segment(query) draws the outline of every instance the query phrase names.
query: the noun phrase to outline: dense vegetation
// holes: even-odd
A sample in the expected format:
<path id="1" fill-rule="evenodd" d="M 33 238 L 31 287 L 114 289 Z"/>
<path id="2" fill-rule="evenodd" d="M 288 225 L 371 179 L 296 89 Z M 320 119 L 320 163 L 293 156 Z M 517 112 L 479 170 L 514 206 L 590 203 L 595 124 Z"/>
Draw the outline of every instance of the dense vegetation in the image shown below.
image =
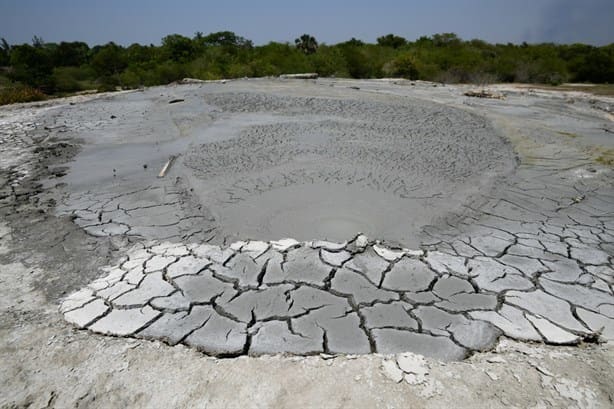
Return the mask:
<path id="1" fill-rule="evenodd" d="M 319 44 L 314 37 L 306 34 L 296 39 L 294 44 L 273 42 L 255 47 L 252 42 L 231 32 L 219 32 L 206 35 L 199 32 L 192 38 L 176 34 L 164 37 L 160 46 L 135 44 L 125 47 L 112 43 L 90 47 L 84 42 L 47 43 L 35 36 L 31 44 L 9 45 L 3 38 L 0 43 L 0 88 L 5 94 L 41 96 L 35 90 L 48 94 L 61 94 L 87 89 L 110 90 L 164 84 L 187 77 L 202 79 L 273 76 L 287 73 L 316 72 L 323 76 L 363 78 L 398 77 L 453 83 L 519 82 L 557 84 L 570 81 L 575 82 L 614 83 L 614 43 L 601 48 L 582 44 L 565 45 L 545 44 L 492 44 L 479 40 L 464 41 L 454 34 L 446 33 L 420 38 L 413 42 L 392 34 L 380 37 L 374 45 L 354 39 L 334 45 Z"/>

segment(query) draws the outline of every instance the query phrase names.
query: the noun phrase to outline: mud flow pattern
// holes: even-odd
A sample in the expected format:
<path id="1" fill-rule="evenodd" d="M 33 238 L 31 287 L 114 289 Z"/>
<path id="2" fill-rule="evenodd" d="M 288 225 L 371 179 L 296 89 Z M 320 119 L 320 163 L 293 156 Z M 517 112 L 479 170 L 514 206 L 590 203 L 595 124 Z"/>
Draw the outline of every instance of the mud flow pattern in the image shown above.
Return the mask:
<path id="1" fill-rule="evenodd" d="M 151 96 L 146 109 L 164 111 L 184 142 L 163 142 L 170 152 L 180 155 L 169 176 L 136 188 L 143 176 L 124 175 L 100 186 L 96 191 L 76 188 L 59 207 L 92 235 L 139 238 L 117 265 L 106 267 L 104 276 L 64 300 L 61 309 L 68 322 L 97 333 L 162 340 L 172 345 L 182 343 L 216 356 L 337 353 L 415 352 L 445 360 L 461 359 L 473 352 L 492 348 L 500 336 L 559 344 L 574 344 L 600 336 L 613 337 L 612 255 L 602 244 L 611 241 L 606 190 L 591 196 L 590 223 L 565 217 L 569 210 L 558 205 L 574 186 L 552 185 L 557 176 L 539 169 L 521 168 L 509 175 L 515 164 L 512 149 L 484 119 L 466 112 L 418 100 L 376 96 L 359 98 L 344 96 L 295 97 L 281 93 L 201 91 L 195 88 L 183 104 L 164 105 Z M 525 203 L 551 196 L 532 208 L 517 206 L 512 196 L 526 191 Z M 87 159 L 91 168 L 103 167 L 85 153 L 74 163 L 73 172 Z M 117 143 L 106 150 L 107 154 L 127 147 Z"/>
<path id="2" fill-rule="evenodd" d="M 393 98 L 368 101 L 233 93 L 208 95 L 205 99 L 208 103 L 240 116 L 274 112 L 278 117 L 264 116 L 260 124 L 245 127 L 229 139 L 195 146 L 186 152 L 184 164 L 190 171 L 192 185 L 202 201 L 218 218 L 224 235 L 239 239 L 248 237 L 272 240 L 285 236 L 305 240 L 325 238 L 343 241 L 359 232 L 417 246 L 416 237 L 422 227 L 456 207 L 512 162 L 511 151 L 484 120 L 463 112 L 424 104 L 412 104 Z"/>

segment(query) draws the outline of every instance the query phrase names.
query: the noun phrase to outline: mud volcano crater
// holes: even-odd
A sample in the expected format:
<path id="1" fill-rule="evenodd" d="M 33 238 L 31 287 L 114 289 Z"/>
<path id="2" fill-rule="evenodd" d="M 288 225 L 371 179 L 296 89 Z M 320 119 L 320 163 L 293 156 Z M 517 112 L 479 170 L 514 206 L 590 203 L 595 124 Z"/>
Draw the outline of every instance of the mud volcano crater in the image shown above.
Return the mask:
<path id="1" fill-rule="evenodd" d="M 249 118 L 247 125 L 231 137 L 192 146 L 183 159 L 187 177 L 198 198 L 217 220 L 221 238 L 232 239 L 252 239 L 273 240 L 282 237 L 292 237 L 301 240 L 324 238 L 340 241 L 359 233 L 417 247 L 420 228 L 432 224 L 471 200 L 472 196 L 491 186 L 493 178 L 513 166 L 512 150 L 484 119 L 463 111 L 427 102 L 396 97 L 372 96 L 360 100 L 344 98 L 304 97 L 257 93 L 212 93 L 205 96 L 206 102 L 234 118 Z"/>
<path id="2" fill-rule="evenodd" d="M 520 238 L 497 227 L 476 223 L 472 236 L 438 242 L 434 234 L 458 223 L 464 208 L 502 192 L 519 171 L 512 149 L 485 118 L 464 110 L 414 98 L 316 86 L 290 87 L 242 83 L 237 85 L 176 88 L 171 96 L 184 98 L 183 103 L 167 104 L 170 97 L 153 90 L 107 101 L 91 110 L 103 113 L 132 106 L 125 120 L 98 129 L 66 175 L 73 191 L 60 207 L 91 235 L 137 237 L 117 264 L 105 268 L 107 274 L 67 298 L 60 307 L 68 322 L 97 333 L 162 340 L 170 344 L 186 344 L 209 354 L 225 357 L 282 353 L 307 355 L 321 353 L 382 353 L 415 352 L 445 360 L 462 359 L 472 352 L 491 348 L 501 334 L 524 340 L 576 343 L 590 335 L 590 329 L 561 312 L 551 318 L 569 333 L 542 320 L 543 305 L 559 305 L 554 297 L 535 286 L 532 267 L 535 251 L 519 244 Z M 117 167 L 117 175 L 99 177 L 112 160 L 131 163 L 131 171 Z M 157 171 L 171 154 L 177 158 L 168 176 L 157 179 Z M 134 158 L 156 158 L 156 171 L 136 168 Z M 527 219 L 505 204 L 506 221 Z M 566 290 L 545 282 L 541 285 L 556 294 Z M 99 180 L 94 191 L 83 175 Z M 522 225 L 523 241 L 529 227 Z"/>

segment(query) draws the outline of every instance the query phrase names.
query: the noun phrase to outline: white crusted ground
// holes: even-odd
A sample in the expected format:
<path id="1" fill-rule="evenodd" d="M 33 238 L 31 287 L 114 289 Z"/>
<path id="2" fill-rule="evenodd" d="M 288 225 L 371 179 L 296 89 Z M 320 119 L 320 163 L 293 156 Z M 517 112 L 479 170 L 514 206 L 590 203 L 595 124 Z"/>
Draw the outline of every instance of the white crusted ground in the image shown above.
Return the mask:
<path id="1" fill-rule="evenodd" d="M 98 112 L 101 117 L 80 117 L 81 104 L 98 104 L 72 98 L 76 105 L 45 103 L 43 107 L 2 108 L 0 128 L 0 307 L 0 407 L 197 407 L 291 407 L 609 407 L 614 398 L 613 344 L 593 344 L 597 340 L 612 339 L 614 222 L 612 170 L 593 161 L 613 146 L 609 136 L 612 120 L 602 109 L 607 99 L 595 103 L 585 96 L 513 92 L 504 100 L 475 100 L 462 97 L 463 88 L 374 81 L 350 82 L 325 80 L 317 84 L 234 83 L 240 98 L 275 87 L 295 99 L 264 99 L 298 110 L 296 100 L 324 89 L 327 99 L 340 87 L 339 98 L 385 100 L 388 94 L 428 100 L 483 115 L 510 140 L 519 157 L 519 167 L 505 177 L 488 175 L 482 180 L 496 181 L 477 188 L 461 206 L 446 206 L 445 219 L 429 218 L 412 238 L 413 252 L 389 242 L 376 243 L 359 236 L 348 243 L 253 240 L 230 244 L 233 233 L 215 225 L 215 214 L 202 207 L 207 200 L 190 198 L 189 187 L 201 183 L 186 176 L 188 165 L 180 159 L 166 179 L 154 180 L 159 167 L 168 157 L 165 148 L 147 169 L 142 163 L 126 161 L 135 151 L 130 148 L 117 158 L 100 147 L 88 150 L 98 136 L 96 130 L 109 128 L 115 98 L 81 113 Z M 162 96 L 149 125 L 160 130 L 167 126 L 171 140 L 190 126 L 206 128 L 210 122 L 189 121 L 190 113 L 173 104 L 175 124 L 169 124 Z M 77 147 L 76 135 L 88 136 L 74 169 L 52 168 Z M 195 350 L 192 346 L 213 355 L 230 356 L 285 352 L 299 355 L 219 359 Z M 220 91 L 207 102 L 235 103 L 237 99 Z M 194 93 L 194 88 L 161 88 L 156 93 Z M 101 182 L 95 160 L 111 168 Z M 267 193 L 260 188 L 244 193 L 248 201 Z M 269 128 L 256 128 L 243 134 L 248 141 Z M 146 104 L 131 104 L 134 113 L 148 112 Z M 53 215 L 55 205 L 75 221 Z M 301 155 L 318 151 L 302 145 Z M 127 134 L 118 132 L 110 136 L 121 141 Z M 237 175 L 230 173 L 220 180 L 231 182 Z M 147 138 L 144 129 L 133 138 Z M 56 312 L 61 299 L 63 316 Z M 198 143 L 188 150 L 198 154 Z M 359 213 L 373 209 L 357 206 Z M 42 187 L 36 183 L 51 176 Z M 98 336 L 96 332 L 122 336 Z"/>

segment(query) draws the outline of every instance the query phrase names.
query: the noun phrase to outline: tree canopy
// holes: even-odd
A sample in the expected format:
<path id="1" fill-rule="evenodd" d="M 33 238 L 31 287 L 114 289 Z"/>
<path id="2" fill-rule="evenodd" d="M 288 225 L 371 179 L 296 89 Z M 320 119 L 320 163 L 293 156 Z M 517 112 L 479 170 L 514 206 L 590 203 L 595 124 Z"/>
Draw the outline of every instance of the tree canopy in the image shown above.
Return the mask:
<path id="1" fill-rule="evenodd" d="M 316 39 L 312 36 L 308 34 L 304 34 L 300 37 L 295 40 L 295 46 L 305 54 L 310 55 L 308 54 L 313 54 L 317 51 L 318 43 Z"/>
<path id="2" fill-rule="evenodd" d="M 6 40 L 0 39 L 0 84 L 5 84 L 9 81 L 37 88 L 47 93 L 76 91 L 90 88 L 105 89 L 128 88 L 163 84 L 187 77 L 210 79 L 267 76 L 305 72 L 317 72 L 323 76 L 365 78 L 398 77 L 445 82 L 521 82 L 557 84 L 570 81 L 579 82 L 614 83 L 614 44 L 598 47 L 582 44 L 559 45 L 555 44 L 492 44 L 477 39 L 465 41 L 452 32 L 424 36 L 412 41 L 391 33 L 377 38 L 374 44 L 354 38 L 334 45 L 320 44 L 311 34 L 303 34 L 295 40 L 294 44 L 273 42 L 255 47 L 250 40 L 229 31 L 221 31 L 208 34 L 198 32 L 191 38 L 178 34 L 171 34 L 163 38 L 160 45 L 133 44 L 127 47 L 112 43 L 90 47 L 84 41 L 48 43 L 35 35 L 31 44 L 10 45 Z"/>

